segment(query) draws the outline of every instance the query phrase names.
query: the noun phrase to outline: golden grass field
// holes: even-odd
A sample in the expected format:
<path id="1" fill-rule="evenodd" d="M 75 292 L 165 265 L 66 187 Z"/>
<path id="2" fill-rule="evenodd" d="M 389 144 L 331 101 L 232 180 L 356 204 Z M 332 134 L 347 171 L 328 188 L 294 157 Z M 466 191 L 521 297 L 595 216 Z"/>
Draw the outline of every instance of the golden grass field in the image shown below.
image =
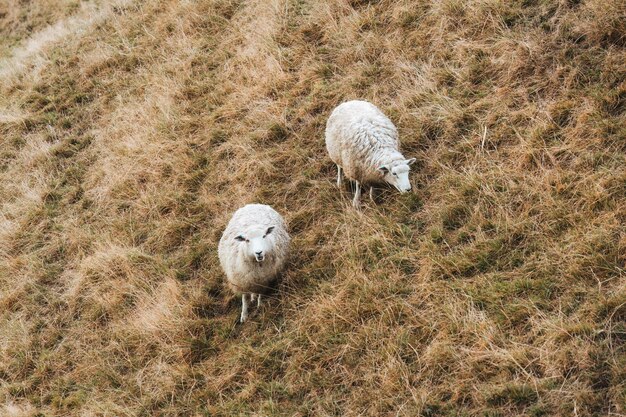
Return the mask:
<path id="1" fill-rule="evenodd" d="M 626 407 L 626 3 L 612 0 L 492 0 L 392 1 L 248 0 L 147 1 L 7 0 L 0 2 L 0 416 L 625 416 Z M 357 97 L 376 103 L 397 124 L 405 157 L 416 157 L 409 196 L 382 188 L 375 204 L 365 199 L 361 212 L 351 209 L 351 187 L 335 188 L 336 171 L 324 147 L 324 126 L 331 109 L 343 101 Z M 290 262 L 277 291 L 243 325 L 237 324 L 241 300 L 227 290 L 217 257 L 217 242 L 232 212 L 249 201 L 270 204 L 286 217 L 293 238 Z"/>

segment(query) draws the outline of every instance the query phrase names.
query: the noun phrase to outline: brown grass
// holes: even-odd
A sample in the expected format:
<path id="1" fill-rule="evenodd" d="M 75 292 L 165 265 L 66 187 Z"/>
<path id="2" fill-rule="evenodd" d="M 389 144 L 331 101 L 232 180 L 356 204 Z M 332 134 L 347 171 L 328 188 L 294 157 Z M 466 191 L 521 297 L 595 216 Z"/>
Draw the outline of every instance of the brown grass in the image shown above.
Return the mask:
<path id="1" fill-rule="evenodd" d="M 595 416 L 626 414 L 626 279 L 626 107 L 626 8 L 619 2 L 597 0 L 579 1 L 294 1 L 94 2 L 44 0 L 0 6 L 0 213 L 0 394 L 2 416 L 250 415 Z M 375 101 L 398 125 L 405 155 L 419 158 L 413 175 L 416 193 L 406 196 L 382 189 L 377 204 L 367 203 L 361 213 L 349 209 L 351 195 L 334 187 L 335 170 L 322 145 L 325 120 L 334 106 L 351 97 Z M 271 204 L 287 217 L 293 237 L 293 255 L 278 292 L 244 325 L 236 324 L 240 302 L 226 290 L 215 252 L 219 236 L 233 210 L 250 201 Z"/>

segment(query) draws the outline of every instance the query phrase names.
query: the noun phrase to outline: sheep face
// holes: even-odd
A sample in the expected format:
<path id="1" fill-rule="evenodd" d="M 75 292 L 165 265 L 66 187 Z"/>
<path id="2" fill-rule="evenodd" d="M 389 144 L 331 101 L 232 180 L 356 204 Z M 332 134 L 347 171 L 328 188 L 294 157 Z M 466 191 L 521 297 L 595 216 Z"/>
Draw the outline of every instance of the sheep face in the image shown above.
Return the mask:
<path id="1" fill-rule="evenodd" d="M 378 168 L 382 175 L 384 181 L 392 185 L 402 194 L 411 190 L 411 184 L 409 180 L 409 174 L 410 168 L 409 166 L 415 162 L 415 157 L 407 160 L 395 161 L 389 164 L 384 165 Z"/>
<path id="2" fill-rule="evenodd" d="M 267 256 L 271 254 L 272 249 L 271 234 L 274 229 L 274 226 L 266 228 L 254 228 L 249 230 L 245 233 L 241 233 L 235 237 L 235 240 L 239 241 L 246 257 L 259 263 L 263 262 Z"/>

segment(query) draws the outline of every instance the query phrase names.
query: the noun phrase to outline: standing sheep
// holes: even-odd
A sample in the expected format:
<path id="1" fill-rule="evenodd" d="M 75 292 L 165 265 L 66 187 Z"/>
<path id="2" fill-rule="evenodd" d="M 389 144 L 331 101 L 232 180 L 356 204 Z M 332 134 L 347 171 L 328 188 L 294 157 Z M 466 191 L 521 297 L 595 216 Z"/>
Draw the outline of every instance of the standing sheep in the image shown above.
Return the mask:
<path id="1" fill-rule="evenodd" d="M 399 142 L 397 130 L 393 123 L 374 105 L 365 101 L 354 100 L 342 103 L 333 110 L 327 122 L 325 134 L 326 145 L 329 155 L 338 168 L 337 186 L 341 186 L 342 174 L 342 168 L 348 178 L 356 181 L 356 190 L 352 205 L 358 209 L 361 195 L 360 185 L 384 182 L 391 184 L 402 193 L 410 191 L 411 187 L 408 175 L 410 170 L 409 166 L 415 162 L 415 158 L 407 159 L 399 152 Z M 372 188 L 370 188 L 370 198 L 372 198 Z"/>
<path id="2" fill-rule="evenodd" d="M 267 293 L 272 283 L 283 268 L 287 259 L 290 237 L 286 229 L 286 225 L 281 215 L 268 205 L 256 204 L 248 204 L 235 212 L 222 235 L 218 248 L 218 254 L 221 265 L 226 275 L 229 286 L 236 294 L 242 294 L 242 309 L 240 321 L 244 322 L 247 318 L 249 301 L 257 300 L 257 306 L 261 305 L 261 294 Z"/>

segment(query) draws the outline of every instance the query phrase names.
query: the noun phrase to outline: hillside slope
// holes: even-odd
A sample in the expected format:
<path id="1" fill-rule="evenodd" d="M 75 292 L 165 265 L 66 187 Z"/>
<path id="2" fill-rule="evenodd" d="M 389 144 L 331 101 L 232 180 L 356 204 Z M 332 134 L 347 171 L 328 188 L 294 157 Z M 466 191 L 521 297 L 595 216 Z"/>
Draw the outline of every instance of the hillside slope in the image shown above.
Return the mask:
<path id="1" fill-rule="evenodd" d="M 461 416 L 558 415 L 626 415 L 626 64 L 626 5 L 610 0 L 324 1 L 313 0 L 107 1 L 45 0 L 24 3 L 10 0 L 0 7 L 0 392 L 0 414 L 17 416 L 352 415 Z M 374 101 L 398 125 L 404 154 L 419 159 L 412 174 L 414 193 L 407 195 L 381 189 L 377 204 L 365 202 L 361 213 L 350 209 L 350 190 L 335 188 L 335 171 L 322 142 L 325 121 L 333 106 L 353 97 Z M 236 324 L 241 301 L 226 290 L 216 253 L 219 236 L 234 209 L 248 202 L 269 203 L 286 216 L 293 238 L 293 256 L 277 293 L 243 325 Z"/>

